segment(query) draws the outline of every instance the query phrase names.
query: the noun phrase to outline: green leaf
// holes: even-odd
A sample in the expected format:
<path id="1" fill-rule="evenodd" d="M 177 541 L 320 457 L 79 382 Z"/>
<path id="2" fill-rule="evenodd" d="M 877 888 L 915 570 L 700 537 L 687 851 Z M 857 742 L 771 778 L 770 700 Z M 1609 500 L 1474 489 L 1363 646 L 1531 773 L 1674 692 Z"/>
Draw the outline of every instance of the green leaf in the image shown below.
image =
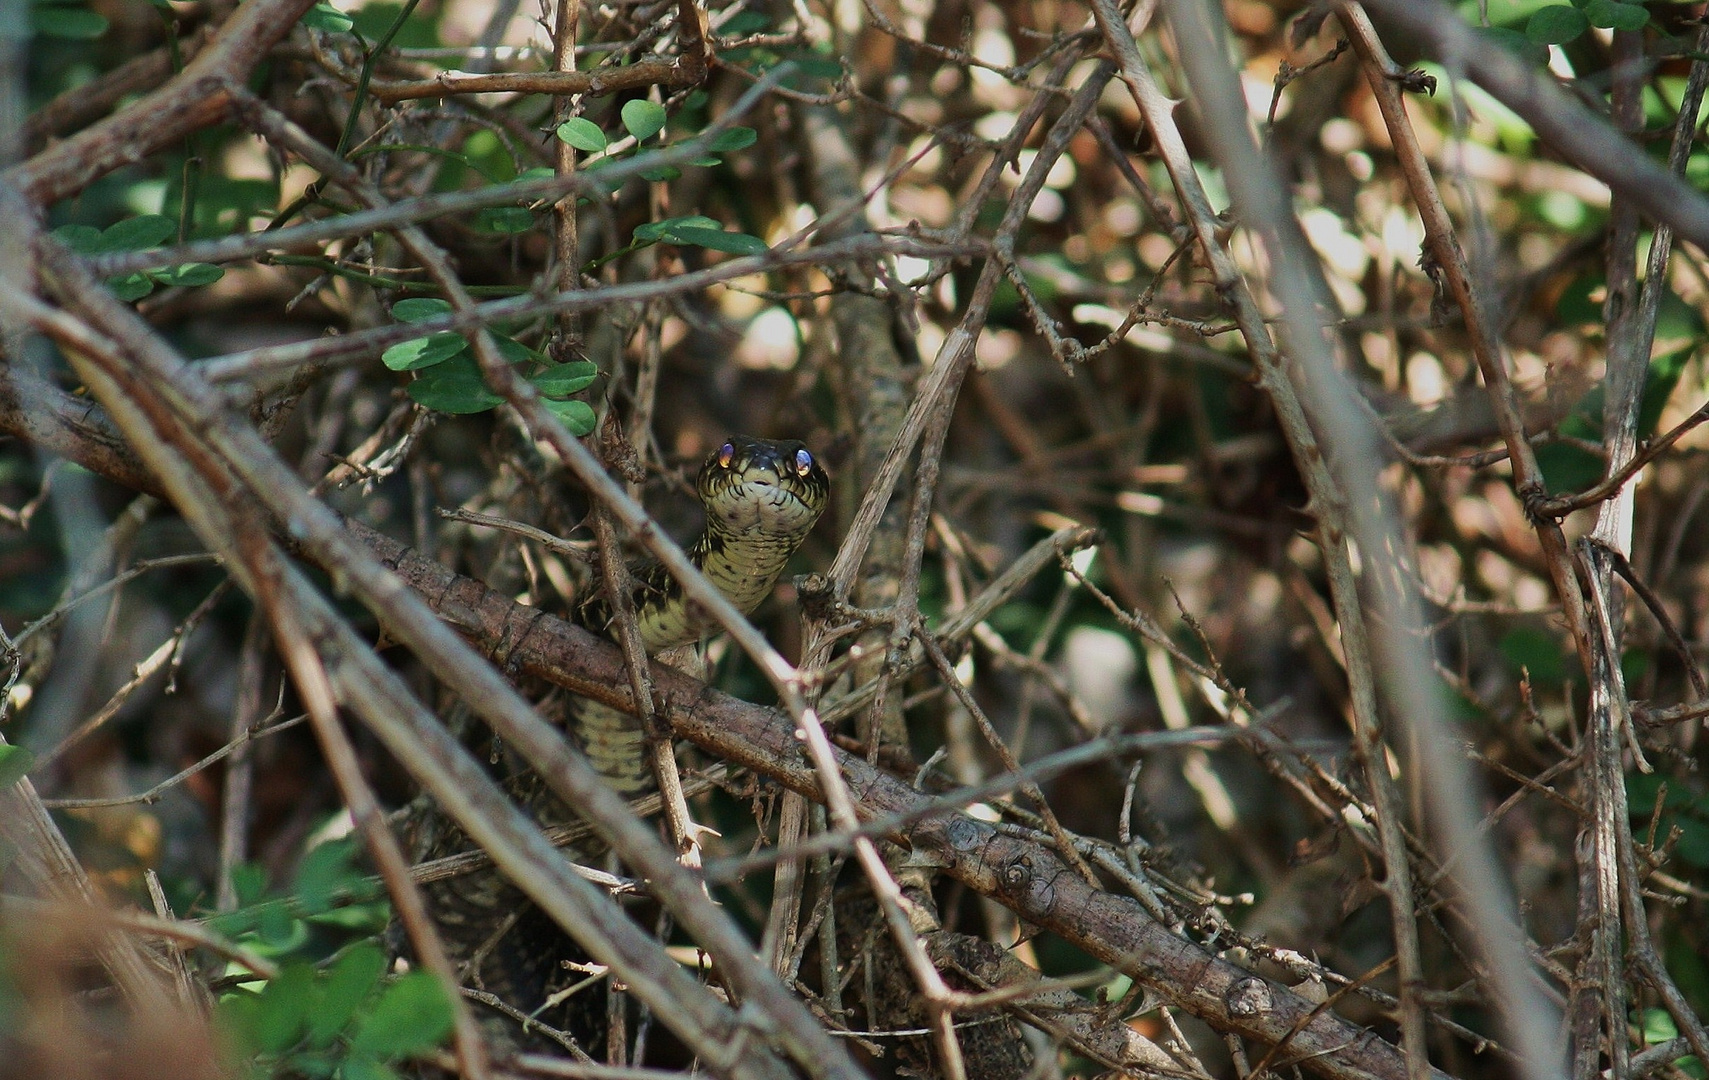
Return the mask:
<path id="1" fill-rule="evenodd" d="M 682 175 L 679 168 L 667 165 L 645 170 L 640 173 L 643 179 L 653 182 L 666 182 L 677 179 Z"/>
<path id="2" fill-rule="evenodd" d="M 39 36 L 78 40 L 91 40 L 101 37 L 109 27 L 108 20 L 96 12 L 74 8 L 52 7 L 38 4 L 31 9 L 30 18 L 32 31 Z"/>
<path id="3" fill-rule="evenodd" d="M 723 37 L 745 37 L 768 29 L 772 24 L 771 18 L 764 13 L 752 10 L 743 10 L 723 23 L 720 31 Z"/>
<path id="4" fill-rule="evenodd" d="M 269 981 L 261 994 L 255 1021 L 255 1034 L 258 1048 L 263 1052 L 278 1053 L 285 1051 L 298 1041 L 318 996 L 313 966 L 299 962 L 294 962 L 286 965 L 277 977 Z"/>
<path id="5" fill-rule="evenodd" d="M 1649 364 L 1639 410 L 1638 437 L 1646 439 L 1655 433 L 1665 406 L 1677 387 L 1686 365 L 1696 351 L 1696 345 L 1687 345 L 1679 349 L 1656 356 Z"/>
<path id="6" fill-rule="evenodd" d="M 414 17 L 404 18 L 407 9 L 413 12 L 414 6 L 392 0 L 369 0 L 351 13 L 355 23 L 354 31 L 369 41 L 377 41 L 395 27 L 397 31 L 388 44 L 395 48 L 413 48 L 436 47 L 446 44 L 439 39 L 437 28 L 439 17 L 417 13 Z"/>
<path id="7" fill-rule="evenodd" d="M 708 150 L 717 153 L 730 152 L 747 148 L 757 141 L 758 135 L 754 129 L 742 126 L 736 126 L 721 132 L 708 143 Z"/>
<path id="8" fill-rule="evenodd" d="M 353 1055 L 389 1058 L 419 1052 L 437 1045 L 452 1029 L 452 1012 L 450 1000 L 436 978 L 425 971 L 413 971 L 401 977 L 385 990 L 377 1004 L 359 1023 L 350 1044 Z"/>
<path id="9" fill-rule="evenodd" d="M 400 1080 L 397 1072 L 385 1064 L 368 1058 L 360 1057 L 353 1057 L 346 1060 L 341 1069 L 342 1080 Z"/>
<path id="10" fill-rule="evenodd" d="M 286 903 L 277 901 L 260 905 L 257 910 L 258 920 L 256 932 L 263 949 L 275 955 L 282 955 L 294 949 L 307 939 L 307 929 L 301 920 L 295 918 Z"/>
<path id="11" fill-rule="evenodd" d="M 239 990 L 224 997 L 218 1002 L 215 1016 L 219 1032 L 233 1043 L 231 1050 L 235 1058 L 252 1058 L 257 1052 L 255 1033 L 259 1011 L 259 998 L 257 994 Z"/>
<path id="12" fill-rule="evenodd" d="M 1591 25 L 1602 28 L 1626 31 L 1642 30 L 1649 22 L 1649 12 L 1639 4 L 1621 2 L 1617 0 L 1591 0 L 1583 12 Z"/>
<path id="13" fill-rule="evenodd" d="M 306 12 L 300 21 L 303 26 L 331 33 L 342 33 L 352 29 L 354 22 L 349 16 L 325 2 L 316 4 Z"/>
<path id="14" fill-rule="evenodd" d="M 476 229 L 483 232 L 508 235 L 526 232 L 534 227 L 534 216 L 527 208 L 511 206 L 482 208 L 476 215 L 473 223 Z"/>
<path id="15" fill-rule="evenodd" d="M 204 263 L 188 263 L 164 269 L 151 270 L 147 272 L 150 277 L 164 285 L 180 287 L 192 287 L 205 286 L 221 279 L 224 275 L 224 269 L 216 265 Z"/>
<path id="16" fill-rule="evenodd" d="M 624 104 L 620 113 L 621 120 L 625 128 L 638 142 L 642 142 L 661 131 L 665 126 L 667 115 L 665 109 L 659 104 L 643 99 L 634 99 Z"/>
<path id="17" fill-rule="evenodd" d="M 1672 1018 L 1665 1009 L 1651 1008 L 1642 1011 L 1639 1017 L 1642 1034 L 1642 1040 L 1646 1046 L 1668 1042 L 1679 1034 Z"/>
<path id="18" fill-rule="evenodd" d="M 1625 686 L 1636 686 L 1648 672 L 1654 657 L 1648 649 L 1626 649 L 1621 656 L 1621 670 Z"/>
<path id="19" fill-rule="evenodd" d="M 1534 684 L 1543 687 L 1555 687 L 1561 685 L 1567 674 L 1559 640 L 1545 630 L 1530 626 L 1519 626 L 1511 630 L 1501 638 L 1498 647 L 1515 671 L 1522 669 L 1528 671 Z"/>
<path id="20" fill-rule="evenodd" d="M 1555 314 L 1557 319 L 1566 326 L 1598 325 L 1603 321 L 1602 301 L 1592 299 L 1592 294 L 1605 287 L 1605 276 L 1598 272 L 1583 275 L 1577 278 L 1564 289 L 1557 301 Z"/>
<path id="21" fill-rule="evenodd" d="M 487 387 L 478 366 L 472 356 L 464 354 L 430 368 L 417 377 L 407 388 L 410 398 L 424 407 L 449 414 L 472 414 L 490 410 L 503 402 L 503 398 Z"/>
<path id="22" fill-rule="evenodd" d="M 1532 14 L 1526 25 L 1525 36 L 1533 43 L 1548 45 L 1565 44 L 1579 37 L 1589 29 L 1589 23 L 1584 13 L 1569 5 L 1557 4 L 1540 8 Z"/>
<path id="23" fill-rule="evenodd" d="M 336 907 L 324 912 L 308 917 L 306 921 L 320 927 L 333 927 L 354 932 L 361 935 L 375 935 L 385 931 L 391 919 L 390 904 L 383 902 L 365 902 Z M 376 890 L 365 884 L 359 891 L 366 895 Z"/>
<path id="24" fill-rule="evenodd" d="M 259 901 L 265 893 L 267 885 L 267 873 L 264 867 L 256 863 L 242 863 L 232 868 L 230 878 L 237 903 L 242 907 L 246 907 Z"/>
<path id="25" fill-rule="evenodd" d="M 102 253 L 102 231 L 92 226 L 77 224 L 69 224 L 52 230 L 53 236 L 79 254 L 88 255 Z"/>
<path id="26" fill-rule="evenodd" d="M 348 840 L 321 843 L 310 849 L 299 862 L 292 889 L 304 914 L 316 914 L 329 908 L 350 879 L 362 877 L 352 866 L 353 846 Z"/>
<path id="27" fill-rule="evenodd" d="M 411 298 L 396 302 L 391 309 L 391 315 L 396 321 L 404 323 L 414 323 L 449 314 L 454 310 L 451 304 L 445 300 L 434 298 Z"/>
<path id="28" fill-rule="evenodd" d="M 842 80 L 846 72 L 843 63 L 833 56 L 823 55 L 810 49 L 795 49 L 789 51 L 784 58 L 794 65 L 795 71 L 784 79 L 784 84 L 790 88 L 806 92 L 817 92 Z"/>
<path id="29" fill-rule="evenodd" d="M 529 381 L 546 397 L 566 397 L 585 388 L 594 382 L 598 374 L 597 365 L 588 361 L 575 361 L 554 367 L 530 377 Z"/>
<path id="30" fill-rule="evenodd" d="M 133 302 L 149 295 L 154 289 L 154 282 L 146 273 L 134 273 L 108 281 L 109 286 L 121 301 Z"/>
<path id="31" fill-rule="evenodd" d="M 1665 287 L 1656 317 L 1655 334 L 1658 340 L 1689 339 L 1700 343 L 1705 336 L 1706 325 L 1702 315 L 1693 305 L 1686 302 L 1673 290 Z"/>
<path id="32" fill-rule="evenodd" d="M 1533 43 L 1525 34 L 1507 27 L 1473 27 L 1474 33 L 1538 66 L 1546 65 L 1549 61 L 1548 48 L 1544 45 Z"/>
<path id="33" fill-rule="evenodd" d="M 177 232 L 177 223 L 173 219 L 160 215 L 141 215 L 118 222 L 103 231 L 101 243 L 103 251 L 131 251 L 147 249 L 164 243 Z"/>
<path id="34" fill-rule="evenodd" d="M 7 789 L 26 776 L 34 762 L 34 755 L 24 747 L 13 745 L 0 745 L 0 789 Z"/>
<path id="35" fill-rule="evenodd" d="M 568 145 L 578 150 L 593 153 L 605 150 L 610 143 L 599 127 L 583 117 L 574 117 L 567 120 L 556 128 L 557 137 Z"/>
<path id="36" fill-rule="evenodd" d="M 590 434 L 596 426 L 596 416 L 591 406 L 579 399 L 557 400 L 547 398 L 542 404 L 559 419 L 573 435 L 580 437 Z"/>
<path id="37" fill-rule="evenodd" d="M 511 338 L 495 334 L 494 338 L 498 351 L 508 363 L 515 364 L 533 361 L 542 362 L 547 360 L 543 354 Z"/>
<path id="38" fill-rule="evenodd" d="M 1536 449 L 1536 467 L 1543 471 L 1543 481 L 1552 495 L 1569 490 L 1583 490 L 1603 478 L 1603 460 L 1583 447 L 1568 443 L 1546 443 Z"/>
<path id="39" fill-rule="evenodd" d="M 387 966 L 387 960 L 383 952 L 373 945 L 364 943 L 355 946 L 335 963 L 326 977 L 318 1007 L 309 1021 L 307 1038 L 311 1046 L 324 1047 L 346 1028 L 358 1009 L 370 996 Z"/>
<path id="40" fill-rule="evenodd" d="M 1672 823 L 1681 831 L 1676 850 L 1681 859 L 1693 867 L 1699 869 L 1709 868 L 1709 824 L 1695 818 L 1683 815 L 1673 819 Z"/>
<path id="41" fill-rule="evenodd" d="M 443 332 L 400 343 L 385 350 L 381 358 L 386 367 L 394 371 L 417 370 L 437 365 L 465 351 L 469 346 L 463 336 L 454 332 Z"/>
<path id="42" fill-rule="evenodd" d="M 715 219 L 702 215 L 690 215 L 669 218 L 640 225 L 634 230 L 633 238 L 636 242 L 647 243 L 657 242 L 673 230 L 682 227 L 699 227 L 717 230 L 723 226 Z"/>
<path id="43" fill-rule="evenodd" d="M 764 255 L 770 248 L 761 238 L 745 234 L 692 226 L 683 226 L 670 230 L 668 238 L 681 244 L 700 247 L 740 255 Z"/>
<path id="44" fill-rule="evenodd" d="M 716 155 L 707 154 L 688 160 L 685 164 L 692 167 L 712 167 L 721 164 L 722 159 Z"/>
<path id="45" fill-rule="evenodd" d="M 344 1054 L 341 1049 L 337 1052 L 303 1050 L 299 1049 L 288 1054 L 289 1072 L 281 1075 L 289 1075 L 294 1080 L 300 1076 L 302 1080 L 337 1080 L 340 1074 Z"/>

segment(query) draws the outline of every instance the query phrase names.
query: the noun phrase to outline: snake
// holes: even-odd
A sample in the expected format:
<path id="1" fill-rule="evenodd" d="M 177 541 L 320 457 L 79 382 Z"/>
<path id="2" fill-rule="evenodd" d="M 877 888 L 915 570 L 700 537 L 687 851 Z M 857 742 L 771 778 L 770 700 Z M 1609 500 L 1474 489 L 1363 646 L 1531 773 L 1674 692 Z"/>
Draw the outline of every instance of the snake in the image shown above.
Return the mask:
<path id="1" fill-rule="evenodd" d="M 829 478 L 821 463 L 802 442 L 732 435 L 705 459 L 694 487 L 706 524 L 686 552 L 691 563 L 745 616 L 763 601 L 828 504 Z M 491 993 L 522 1013 L 534 1014 L 556 989 L 581 976 L 567 975 L 561 962 L 579 955 L 570 939 L 497 871 L 482 871 L 429 884 L 422 890 L 447 954 L 465 981 Z M 632 798 L 652 785 L 639 721 L 600 703 L 572 697 L 565 727 L 610 785 Z M 631 600 L 643 646 L 650 656 L 696 643 L 718 629 L 710 614 L 690 600 L 662 563 L 633 570 Z M 469 842 L 450 821 L 428 807 L 419 812 L 410 828 L 412 850 L 419 860 L 467 850 Z M 506 787 L 542 825 L 562 825 L 575 818 L 530 772 L 505 778 Z M 588 1038 L 603 1025 L 603 994 L 594 994 L 542 1020 Z M 609 638 L 616 637 L 612 604 L 597 592 L 576 607 L 573 619 L 586 628 Z M 513 1048 L 536 1048 L 539 1043 L 502 1018 L 487 1022 L 489 1037 Z"/>

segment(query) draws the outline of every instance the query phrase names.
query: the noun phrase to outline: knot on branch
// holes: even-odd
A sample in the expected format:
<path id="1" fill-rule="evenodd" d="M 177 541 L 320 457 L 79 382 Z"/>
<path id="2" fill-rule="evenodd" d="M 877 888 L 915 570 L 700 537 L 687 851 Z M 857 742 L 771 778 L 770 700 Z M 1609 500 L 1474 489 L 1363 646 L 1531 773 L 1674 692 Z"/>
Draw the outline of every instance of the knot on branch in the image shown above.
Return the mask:
<path id="1" fill-rule="evenodd" d="M 1237 1017 L 1255 1017 L 1271 1011 L 1274 1003 L 1270 985 L 1263 979 L 1256 977 L 1248 977 L 1239 980 L 1232 985 L 1225 995 L 1225 1004 L 1230 1015 Z"/>
<path id="2" fill-rule="evenodd" d="M 1554 500 L 1549 497 L 1546 487 L 1540 480 L 1534 480 L 1520 485 L 1517 493 L 1529 521 L 1534 524 L 1550 522 L 1558 519 L 1560 515 Z"/>

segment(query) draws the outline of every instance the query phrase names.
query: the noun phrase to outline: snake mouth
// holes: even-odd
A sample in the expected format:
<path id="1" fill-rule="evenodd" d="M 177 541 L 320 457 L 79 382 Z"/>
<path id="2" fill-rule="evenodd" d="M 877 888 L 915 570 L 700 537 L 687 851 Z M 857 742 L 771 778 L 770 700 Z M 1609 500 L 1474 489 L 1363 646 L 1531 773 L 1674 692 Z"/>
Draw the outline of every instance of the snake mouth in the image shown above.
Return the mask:
<path id="1" fill-rule="evenodd" d="M 704 464 L 696 485 L 710 522 L 717 521 L 720 530 L 738 535 L 784 538 L 796 544 L 819 516 L 827 502 L 828 480 L 821 466 L 803 444 L 793 441 L 772 442 L 733 434 Z"/>
<path id="2" fill-rule="evenodd" d="M 732 494 L 751 499 L 759 504 L 782 508 L 787 507 L 806 513 L 815 513 L 807 494 L 783 479 L 766 476 L 752 476 L 739 479 L 732 485 Z"/>

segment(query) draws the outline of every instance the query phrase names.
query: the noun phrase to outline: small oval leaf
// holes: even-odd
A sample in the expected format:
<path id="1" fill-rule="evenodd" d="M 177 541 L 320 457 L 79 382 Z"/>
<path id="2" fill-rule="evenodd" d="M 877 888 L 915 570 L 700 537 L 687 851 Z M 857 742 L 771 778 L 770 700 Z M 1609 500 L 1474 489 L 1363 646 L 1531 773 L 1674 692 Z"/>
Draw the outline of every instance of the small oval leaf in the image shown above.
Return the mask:
<path id="1" fill-rule="evenodd" d="M 503 402 L 503 398 L 488 388 L 472 356 L 461 355 L 423 371 L 408 387 L 407 392 L 412 400 L 429 409 L 455 415 L 473 414 L 490 410 Z"/>
<path id="2" fill-rule="evenodd" d="M 187 287 L 205 286 L 221 279 L 224 275 L 224 269 L 213 264 L 201 263 L 190 263 L 159 270 L 152 270 L 148 272 L 153 279 L 168 286 Z"/>
<path id="3" fill-rule="evenodd" d="M 721 229 L 721 224 L 715 219 L 702 215 L 689 215 L 669 218 L 642 224 L 634 229 L 633 238 L 639 242 L 656 242 L 674 229 L 685 227 L 702 227 L 712 229 Z"/>
<path id="4" fill-rule="evenodd" d="M 1565 44 L 1579 37 L 1589 29 L 1589 23 L 1584 13 L 1569 5 L 1559 4 L 1541 8 L 1534 12 L 1526 24 L 1525 34 L 1530 41 L 1540 44 Z"/>
<path id="5" fill-rule="evenodd" d="M 0 789 L 7 788 L 19 781 L 28 773 L 34 762 L 34 755 L 24 747 L 13 745 L 0 745 Z"/>
<path id="6" fill-rule="evenodd" d="M 1637 31 L 1643 29 L 1650 21 L 1650 14 L 1642 5 L 1616 0 L 1593 0 L 1583 9 L 1589 23 L 1595 27 L 1625 31 Z"/>
<path id="7" fill-rule="evenodd" d="M 431 298 L 411 298 L 396 302 L 391 309 L 391 315 L 396 321 L 404 323 L 414 323 L 449 314 L 453 311 L 451 304 L 443 299 Z"/>
<path id="8" fill-rule="evenodd" d="M 100 37 L 108 30 L 109 22 L 105 17 L 93 11 L 45 5 L 37 5 L 31 8 L 30 17 L 32 30 L 39 36 L 76 40 L 92 40 Z"/>
<path id="9" fill-rule="evenodd" d="M 750 235 L 700 227 L 689 226 L 675 228 L 669 231 L 667 238 L 677 243 L 741 255 L 763 255 L 770 249 L 762 239 Z"/>
<path id="10" fill-rule="evenodd" d="M 270 980 L 261 992 L 255 1033 L 259 1049 L 265 1052 L 281 1053 L 297 1041 L 314 1007 L 318 989 L 315 984 L 315 972 L 313 966 L 299 961 L 285 965 L 278 976 Z"/>
<path id="11" fill-rule="evenodd" d="M 331 33 L 341 33 L 351 30 L 354 24 L 353 20 L 347 15 L 323 0 L 315 5 L 306 12 L 300 21 L 303 26 Z"/>
<path id="12" fill-rule="evenodd" d="M 357 1010 L 369 997 L 388 965 L 384 953 L 375 946 L 364 943 L 355 946 L 334 964 L 325 981 L 319 1007 L 310 1018 L 308 1036 L 310 1045 L 324 1047 L 347 1026 Z"/>
<path id="13" fill-rule="evenodd" d="M 415 971 L 404 975 L 386 989 L 372 1011 L 360 1021 L 349 1046 L 355 1055 L 388 1058 L 414 1053 L 432 1048 L 449 1034 L 452 1024 L 451 1003 L 437 979 L 426 971 Z"/>
<path id="14" fill-rule="evenodd" d="M 459 334 L 452 332 L 444 332 L 400 343 L 385 350 L 381 361 L 390 369 L 396 371 L 419 370 L 437 365 L 465 351 L 468 347 L 465 339 Z"/>
<path id="15" fill-rule="evenodd" d="M 480 231 L 498 234 L 516 234 L 529 231 L 534 225 L 533 214 L 523 207 L 489 207 L 481 210 L 474 219 L 474 225 Z"/>
<path id="16" fill-rule="evenodd" d="M 562 400 L 545 399 L 543 403 L 547 409 L 559 419 L 574 436 L 581 437 L 589 434 L 595 429 L 596 419 L 594 411 L 587 403 L 578 399 Z"/>
<path id="17" fill-rule="evenodd" d="M 541 353 L 511 338 L 495 334 L 494 339 L 499 353 L 509 363 L 514 364 L 532 361 L 544 362 L 547 358 Z"/>
<path id="18" fill-rule="evenodd" d="M 708 150 L 715 153 L 729 152 L 744 149 L 752 145 L 757 141 L 758 135 L 754 129 L 742 126 L 736 126 L 721 132 L 709 143 Z"/>
<path id="19" fill-rule="evenodd" d="M 726 38 L 742 37 L 768 29 L 772 23 L 772 18 L 765 13 L 751 10 L 743 10 L 724 22 L 719 31 Z"/>
<path id="20" fill-rule="evenodd" d="M 176 232 L 177 224 L 173 219 L 160 215 L 142 215 L 116 222 L 102 233 L 102 249 L 106 251 L 133 251 L 154 247 L 164 243 Z"/>
<path id="21" fill-rule="evenodd" d="M 586 361 L 575 361 L 557 366 L 532 376 L 529 380 L 543 396 L 562 398 L 584 389 L 595 381 L 598 375 L 598 369 L 594 363 Z"/>
<path id="22" fill-rule="evenodd" d="M 110 280 L 108 284 L 120 300 L 127 302 L 138 300 L 150 294 L 154 288 L 154 282 L 147 274 L 139 272 Z"/>
<path id="23" fill-rule="evenodd" d="M 593 153 L 605 150 L 609 144 L 607 138 L 597 125 L 582 117 L 574 117 L 559 125 L 556 131 L 558 138 L 575 149 Z"/>
<path id="24" fill-rule="evenodd" d="M 1474 27 L 1472 32 L 1530 62 L 1540 66 L 1549 63 L 1548 47 L 1531 41 L 1525 34 L 1507 27 Z"/>
<path id="25" fill-rule="evenodd" d="M 86 255 L 102 252 L 102 231 L 92 226 L 77 224 L 69 224 L 53 230 L 52 235 L 78 253 Z"/>
<path id="26" fill-rule="evenodd" d="M 662 105 L 643 99 L 636 99 L 628 102 L 622 107 L 620 115 L 625 129 L 639 142 L 644 141 L 661 131 L 665 125 L 667 114 Z"/>

